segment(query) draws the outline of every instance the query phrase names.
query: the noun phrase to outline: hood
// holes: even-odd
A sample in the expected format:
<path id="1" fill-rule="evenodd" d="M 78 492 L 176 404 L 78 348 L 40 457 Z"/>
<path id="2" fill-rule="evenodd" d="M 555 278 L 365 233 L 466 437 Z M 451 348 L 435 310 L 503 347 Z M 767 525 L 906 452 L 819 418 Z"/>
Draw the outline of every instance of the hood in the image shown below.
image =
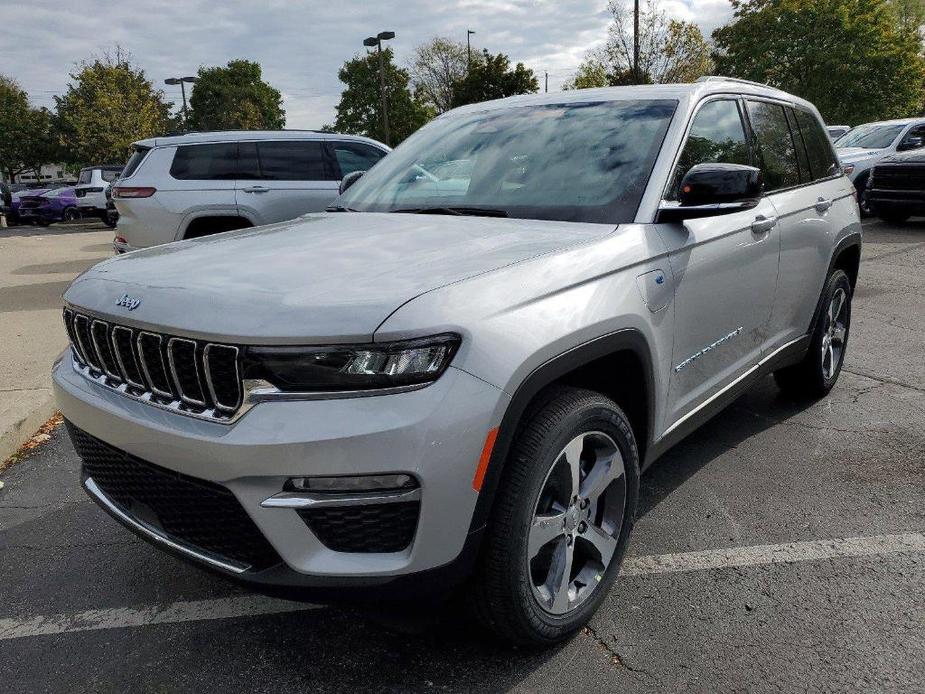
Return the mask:
<path id="1" fill-rule="evenodd" d="M 857 147 L 848 147 L 844 148 L 837 148 L 836 151 L 837 156 L 841 163 L 850 163 L 876 157 L 885 154 L 888 150 L 880 149 L 872 149 Z"/>
<path id="2" fill-rule="evenodd" d="M 382 320 L 404 303 L 430 290 L 613 232 L 614 226 L 516 219 L 406 214 L 331 213 L 306 216 L 286 223 L 249 229 L 138 251 L 102 262 L 76 279 L 65 294 L 66 302 L 123 324 L 155 329 L 168 333 L 244 343 L 284 344 L 368 341 Z M 116 305 L 124 294 L 140 302 L 134 310 Z"/>
<path id="3" fill-rule="evenodd" d="M 883 158 L 878 164 L 920 164 L 925 163 L 925 150 L 919 149 L 896 153 Z"/>

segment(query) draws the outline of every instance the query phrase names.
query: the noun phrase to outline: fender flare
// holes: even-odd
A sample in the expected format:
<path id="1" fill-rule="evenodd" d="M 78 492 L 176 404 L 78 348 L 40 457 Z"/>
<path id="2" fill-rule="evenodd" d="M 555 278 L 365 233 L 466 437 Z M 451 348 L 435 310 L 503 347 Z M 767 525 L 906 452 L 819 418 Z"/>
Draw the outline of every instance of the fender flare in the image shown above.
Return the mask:
<path id="1" fill-rule="evenodd" d="M 862 245 L 862 232 L 854 232 L 842 238 L 835 246 L 830 257 L 825 277 L 828 278 L 832 272 L 840 255 L 849 248 L 856 247 L 860 250 Z M 812 335 L 823 310 L 822 301 L 822 291 L 820 294 L 807 334 Z M 825 286 L 825 281 L 823 281 L 823 291 Z"/>
<path id="2" fill-rule="evenodd" d="M 623 351 L 631 351 L 638 357 L 643 366 L 647 401 L 647 434 L 646 449 L 650 448 L 654 431 L 655 395 L 655 386 L 652 355 L 647 340 L 638 329 L 628 328 L 609 333 L 574 347 L 548 360 L 536 368 L 520 383 L 507 406 L 500 425 L 470 525 L 470 535 L 484 529 L 488 522 L 496 493 L 502 477 L 504 466 L 524 413 L 530 403 L 539 392 L 567 374 L 598 359 Z M 640 455 L 640 466 L 644 462 Z"/>

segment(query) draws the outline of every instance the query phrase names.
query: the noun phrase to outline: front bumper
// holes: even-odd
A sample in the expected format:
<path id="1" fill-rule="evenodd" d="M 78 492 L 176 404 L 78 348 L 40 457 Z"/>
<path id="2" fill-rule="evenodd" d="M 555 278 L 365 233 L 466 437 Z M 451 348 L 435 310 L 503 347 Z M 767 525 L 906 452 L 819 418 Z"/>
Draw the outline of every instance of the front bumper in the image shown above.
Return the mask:
<path id="1" fill-rule="evenodd" d="M 873 214 L 896 214 L 925 215 L 925 191 L 917 190 L 887 190 L 874 188 L 867 191 L 867 202 Z"/>
<path id="2" fill-rule="evenodd" d="M 213 423 L 161 410 L 98 385 L 74 371 L 68 352 L 54 368 L 53 381 L 60 410 L 71 424 L 112 447 L 154 465 L 229 490 L 282 561 L 272 567 L 243 571 L 220 556 L 202 556 L 177 537 L 152 537 L 151 524 L 115 504 L 90 483 L 85 485 L 98 503 L 140 535 L 172 552 L 229 577 L 267 586 L 319 587 L 332 588 L 389 584 L 399 578 L 434 571 L 453 564 L 465 552 L 477 496 L 471 484 L 488 430 L 500 421 L 509 397 L 497 388 L 453 367 L 428 388 L 392 395 L 349 399 L 259 403 L 233 424 Z M 261 503 L 282 491 L 287 478 L 300 476 L 397 473 L 413 474 L 420 484 L 420 510 L 413 542 L 401 551 L 377 553 L 337 552 L 326 546 L 293 508 L 263 507 Z"/>

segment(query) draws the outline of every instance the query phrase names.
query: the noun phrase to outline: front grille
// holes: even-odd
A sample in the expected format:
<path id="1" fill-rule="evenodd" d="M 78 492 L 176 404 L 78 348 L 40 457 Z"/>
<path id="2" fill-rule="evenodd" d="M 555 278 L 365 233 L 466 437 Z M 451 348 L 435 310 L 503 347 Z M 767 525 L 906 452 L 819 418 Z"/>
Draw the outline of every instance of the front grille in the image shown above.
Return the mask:
<path id="1" fill-rule="evenodd" d="M 165 335 L 114 324 L 65 308 L 64 319 L 76 367 L 90 378 L 125 394 L 164 406 L 182 413 L 227 422 L 235 417 L 243 404 L 243 386 L 240 376 L 239 347 Z"/>
<path id="2" fill-rule="evenodd" d="M 195 549 L 248 565 L 254 570 L 261 570 L 280 563 L 281 559 L 230 491 L 225 487 L 163 468 L 130 455 L 91 436 L 68 421 L 67 428 L 78 455 L 82 458 L 84 471 L 120 510 L 135 519 L 156 527 L 172 540 Z"/>
<path id="3" fill-rule="evenodd" d="M 873 168 L 873 188 L 884 190 L 912 190 L 925 191 L 925 166 L 905 165 L 883 165 Z"/>
<path id="4" fill-rule="evenodd" d="M 410 545 L 415 535 L 420 509 L 420 501 L 410 501 L 367 505 L 299 509 L 297 513 L 324 545 L 335 552 L 382 553 L 402 551 Z"/>

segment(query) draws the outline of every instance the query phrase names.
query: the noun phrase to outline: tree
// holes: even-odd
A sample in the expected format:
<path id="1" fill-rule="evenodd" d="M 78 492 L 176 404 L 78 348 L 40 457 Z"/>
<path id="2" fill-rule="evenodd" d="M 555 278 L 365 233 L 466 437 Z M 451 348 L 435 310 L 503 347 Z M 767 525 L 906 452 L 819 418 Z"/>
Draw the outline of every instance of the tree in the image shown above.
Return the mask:
<path id="1" fill-rule="evenodd" d="M 30 123 L 30 107 L 27 94 L 15 81 L 0 74 L 0 169 L 10 180 L 23 170 L 23 164 L 25 159 L 23 146 Z"/>
<path id="2" fill-rule="evenodd" d="M 274 130 L 283 128 L 285 124 L 285 112 L 282 106 L 282 97 L 279 91 L 263 80 L 261 67 L 258 63 L 242 59 L 230 60 L 225 67 L 200 67 L 190 100 L 189 127 L 195 130 L 225 130 L 232 129 L 255 130 Z"/>
<path id="3" fill-rule="evenodd" d="M 713 35 L 716 46 L 715 59 L 720 73 L 770 84 L 803 97 L 816 104 L 826 122 L 852 124 L 913 115 L 921 111 L 925 73 L 917 26 L 902 22 L 894 4 L 885 0 L 733 0 L 734 18 L 730 23 L 716 30 Z"/>
<path id="4" fill-rule="evenodd" d="M 337 132 L 362 135 L 385 141 L 381 111 L 379 60 L 378 54 L 374 51 L 346 61 L 337 74 L 340 80 L 346 85 L 336 109 L 336 118 L 333 126 L 324 126 Z M 410 77 L 407 71 L 395 65 L 391 48 L 384 48 L 383 53 L 384 79 L 388 103 L 388 116 L 390 132 L 390 144 L 395 145 L 401 142 L 435 115 L 434 110 L 415 98 L 409 89 Z"/>
<path id="5" fill-rule="evenodd" d="M 696 24 L 669 18 L 657 0 L 648 0 L 640 9 L 639 54 L 638 75 L 634 68 L 633 16 L 627 5 L 617 0 L 610 0 L 608 7 L 612 17 L 607 40 L 603 47 L 590 52 L 566 88 L 584 88 L 627 84 L 691 82 L 712 70 L 709 45 Z"/>
<path id="6" fill-rule="evenodd" d="M 468 50 L 465 44 L 447 38 L 437 37 L 429 42 L 416 47 L 413 54 L 410 68 L 411 80 L 417 98 L 432 107 L 438 113 L 442 113 L 452 108 L 452 97 L 454 84 L 465 77 L 468 67 Z M 477 50 L 474 57 L 477 61 L 480 55 Z"/>
<path id="7" fill-rule="evenodd" d="M 534 72 L 519 63 L 511 70 L 509 57 L 501 53 L 494 56 L 484 49 L 478 61 L 473 61 L 471 68 L 464 77 L 454 82 L 451 102 L 454 107 L 521 94 L 538 92 L 539 84 Z"/>
<path id="8" fill-rule="evenodd" d="M 63 97 L 55 97 L 57 108 L 56 126 L 67 162 L 80 165 L 124 162 L 128 155 L 131 143 L 135 140 L 165 134 L 170 124 L 170 103 L 163 100 L 163 92 L 155 89 L 142 70 L 133 67 L 127 54 L 117 47 L 114 51 L 88 62 L 79 63 L 76 72 L 70 74 L 72 81 Z"/>

